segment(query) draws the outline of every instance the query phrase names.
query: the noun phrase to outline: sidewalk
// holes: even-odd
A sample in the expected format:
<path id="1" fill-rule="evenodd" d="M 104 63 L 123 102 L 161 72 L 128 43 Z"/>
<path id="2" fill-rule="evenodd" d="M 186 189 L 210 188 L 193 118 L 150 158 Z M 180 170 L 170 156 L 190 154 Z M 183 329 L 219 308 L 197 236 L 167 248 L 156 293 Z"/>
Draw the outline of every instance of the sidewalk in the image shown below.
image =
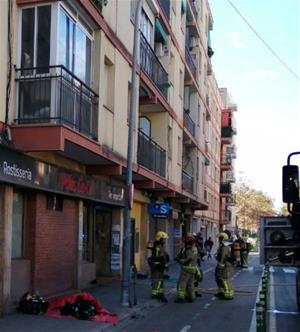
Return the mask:
<path id="1" fill-rule="evenodd" d="M 121 284 L 120 280 L 104 279 L 97 285 L 87 290 L 91 294 L 96 297 L 103 306 L 112 313 L 116 313 L 119 319 L 116 326 L 128 319 L 134 318 L 143 315 L 147 315 L 148 312 L 156 308 L 167 304 L 151 299 L 151 282 L 149 278 L 144 280 L 137 280 L 136 290 L 137 296 L 137 305 L 130 308 L 122 307 L 120 303 Z M 76 332 L 84 331 L 89 332 L 98 332 L 108 330 L 113 330 L 113 325 L 108 323 L 103 323 L 81 320 L 70 320 L 60 319 L 44 316 L 27 315 L 19 313 L 13 313 L 0 319 L 0 331 L 3 332 Z M 165 288 L 165 296 L 169 299 L 175 296 L 176 290 L 177 279 L 179 275 L 179 265 L 176 263 L 170 265 L 168 273 L 170 278 L 164 280 Z M 202 264 L 202 268 L 204 272 L 214 269 L 216 263 L 214 259 L 207 261 L 206 260 Z"/>

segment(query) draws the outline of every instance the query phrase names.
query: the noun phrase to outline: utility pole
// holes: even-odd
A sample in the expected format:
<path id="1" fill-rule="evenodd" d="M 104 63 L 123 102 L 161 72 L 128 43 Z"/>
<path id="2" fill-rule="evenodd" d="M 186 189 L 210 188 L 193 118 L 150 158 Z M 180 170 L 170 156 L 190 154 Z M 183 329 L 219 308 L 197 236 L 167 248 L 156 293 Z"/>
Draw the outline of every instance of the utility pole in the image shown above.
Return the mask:
<path id="1" fill-rule="evenodd" d="M 130 269 L 131 247 L 131 207 L 132 209 L 131 203 L 133 199 L 132 174 L 132 169 L 134 133 L 136 120 L 136 103 L 138 87 L 137 86 L 137 77 L 136 73 L 140 54 L 140 21 L 142 4 L 142 0 L 138 0 L 136 7 L 135 14 L 134 36 L 132 69 L 131 90 L 131 96 L 129 114 L 128 140 L 127 155 L 126 187 L 125 188 L 125 204 L 123 218 L 123 223 L 124 227 L 123 234 L 123 260 L 122 269 L 121 300 L 121 306 L 130 307 L 129 285 L 130 287 Z"/>

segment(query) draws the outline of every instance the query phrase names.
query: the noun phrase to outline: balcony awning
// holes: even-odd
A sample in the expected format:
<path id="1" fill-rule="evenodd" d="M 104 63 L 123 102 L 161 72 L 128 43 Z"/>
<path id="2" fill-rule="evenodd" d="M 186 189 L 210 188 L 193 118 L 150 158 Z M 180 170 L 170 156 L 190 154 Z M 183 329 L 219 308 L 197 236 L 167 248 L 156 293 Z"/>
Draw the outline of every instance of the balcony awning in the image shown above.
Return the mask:
<path id="1" fill-rule="evenodd" d="M 156 19 L 155 24 L 155 28 L 158 33 L 159 37 L 160 35 L 161 41 L 163 44 L 167 44 L 168 42 L 168 36 L 160 22 L 159 19 Z"/>

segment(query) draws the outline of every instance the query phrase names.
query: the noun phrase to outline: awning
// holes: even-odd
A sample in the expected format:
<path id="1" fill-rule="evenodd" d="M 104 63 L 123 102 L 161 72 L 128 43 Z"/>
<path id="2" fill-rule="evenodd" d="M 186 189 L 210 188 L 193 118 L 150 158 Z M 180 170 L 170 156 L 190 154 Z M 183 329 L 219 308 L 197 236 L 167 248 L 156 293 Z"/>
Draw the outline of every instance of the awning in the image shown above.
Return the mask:
<path id="1" fill-rule="evenodd" d="M 163 44 L 167 44 L 168 42 L 168 36 L 160 22 L 159 19 L 156 19 L 155 24 L 155 28 L 161 38 L 161 40 Z"/>

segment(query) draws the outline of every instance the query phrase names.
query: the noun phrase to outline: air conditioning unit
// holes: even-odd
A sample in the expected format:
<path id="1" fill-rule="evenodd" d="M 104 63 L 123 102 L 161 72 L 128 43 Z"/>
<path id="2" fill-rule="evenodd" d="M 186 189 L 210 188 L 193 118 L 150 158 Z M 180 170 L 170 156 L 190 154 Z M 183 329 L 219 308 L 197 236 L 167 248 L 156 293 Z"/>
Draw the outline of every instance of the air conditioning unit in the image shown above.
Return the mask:
<path id="1" fill-rule="evenodd" d="M 195 47 L 198 46 L 197 43 L 197 41 L 195 37 L 191 37 L 190 39 L 189 46 L 190 49 Z"/>
<path id="2" fill-rule="evenodd" d="M 164 52 L 163 45 L 162 43 L 156 43 L 155 46 L 155 53 L 157 57 L 162 57 L 164 56 Z"/>

